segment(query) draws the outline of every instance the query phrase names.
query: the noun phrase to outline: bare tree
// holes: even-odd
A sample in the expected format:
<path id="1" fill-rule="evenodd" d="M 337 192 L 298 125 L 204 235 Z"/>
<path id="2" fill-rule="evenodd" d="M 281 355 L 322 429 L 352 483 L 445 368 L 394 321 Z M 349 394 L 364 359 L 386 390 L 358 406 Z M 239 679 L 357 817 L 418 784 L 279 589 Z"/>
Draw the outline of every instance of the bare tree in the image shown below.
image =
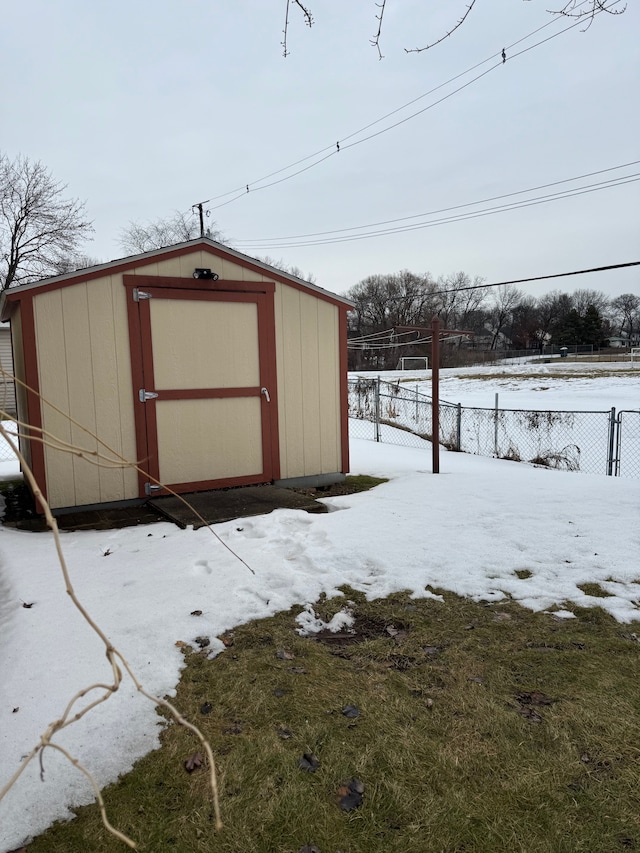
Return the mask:
<path id="1" fill-rule="evenodd" d="M 20 156 L 13 160 L 0 153 L 0 290 L 56 273 L 58 264 L 77 252 L 77 246 L 93 232 L 92 224 L 85 217 L 85 204 L 79 200 L 63 198 L 66 186 L 56 181 L 42 163 Z"/>
<path id="2" fill-rule="evenodd" d="M 487 292 L 482 286 L 484 280 L 477 276 L 472 281 L 469 275 L 461 271 L 444 277 L 439 277 L 437 283 L 437 289 L 444 292 L 438 295 L 439 304 L 438 313 L 445 327 L 460 329 L 468 329 L 470 319 L 481 307 L 486 298 Z"/>
<path id="3" fill-rule="evenodd" d="M 316 276 L 311 272 L 305 273 L 297 266 L 287 264 L 283 259 L 275 260 L 269 256 L 264 256 L 255 258 L 266 264 L 289 274 L 309 283 L 316 283 Z"/>
<path id="4" fill-rule="evenodd" d="M 605 313 L 609 307 L 610 299 L 604 292 L 591 289 L 577 289 L 572 293 L 573 304 L 580 316 L 584 316 L 587 310 L 590 305 L 594 306 L 601 314 Z"/>
<path id="5" fill-rule="evenodd" d="M 171 217 L 159 218 L 147 223 L 130 222 L 126 228 L 122 229 L 119 241 L 121 247 L 126 254 L 137 254 L 195 239 L 200 235 L 200 228 L 198 220 L 192 213 L 187 214 L 176 211 Z M 218 241 L 225 239 L 221 232 L 210 227 L 205 232 L 205 236 Z"/>
<path id="6" fill-rule="evenodd" d="M 620 334 L 626 333 L 630 343 L 633 338 L 634 334 L 640 326 L 640 297 L 632 293 L 627 293 L 619 296 L 611 301 L 611 306 L 613 317 Z"/>
<path id="7" fill-rule="evenodd" d="M 493 294 L 493 305 L 490 311 L 490 318 L 492 326 L 492 332 L 493 336 L 491 345 L 491 349 L 496 349 L 500 336 L 505 328 L 512 319 L 514 310 L 518 306 L 524 296 L 521 291 L 513 285 L 503 285 L 496 288 L 496 290 Z"/>
<path id="8" fill-rule="evenodd" d="M 78 253 L 64 258 L 55 264 L 52 274 L 57 275 L 61 275 L 101 264 L 103 261 L 99 259 L 83 253 Z"/>

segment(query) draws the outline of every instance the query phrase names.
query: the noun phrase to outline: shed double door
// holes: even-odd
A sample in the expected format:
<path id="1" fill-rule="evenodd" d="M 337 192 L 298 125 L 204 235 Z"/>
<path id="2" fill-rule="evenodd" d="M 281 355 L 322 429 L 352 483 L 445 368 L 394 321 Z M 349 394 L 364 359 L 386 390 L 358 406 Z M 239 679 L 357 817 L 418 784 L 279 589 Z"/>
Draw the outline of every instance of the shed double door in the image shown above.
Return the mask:
<path id="1" fill-rule="evenodd" d="M 141 465 L 151 474 L 148 483 L 141 477 L 141 494 L 164 494 L 155 481 L 179 493 L 228 486 L 267 482 L 273 479 L 273 452 L 275 425 L 275 355 L 268 341 L 268 296 L 260 293 L 227 293 L 145 286 L 139 302 L 139 312 L 143 387 L 137 392 L 136 417 L 138 434 L 146 443 L 146 464 Z"/>

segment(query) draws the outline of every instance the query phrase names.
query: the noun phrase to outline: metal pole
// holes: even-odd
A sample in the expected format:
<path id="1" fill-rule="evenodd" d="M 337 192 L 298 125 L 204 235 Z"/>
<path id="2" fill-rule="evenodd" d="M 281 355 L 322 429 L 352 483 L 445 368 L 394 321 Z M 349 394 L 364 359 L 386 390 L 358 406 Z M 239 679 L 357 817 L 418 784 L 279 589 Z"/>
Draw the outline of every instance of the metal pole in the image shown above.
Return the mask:
<path id="1" fill-rule="evenodd" d="M 380 376 L 378 376 L 376 381 L 375 392 L 375 438 L 376 442 L 380 442 Z"/>
<path id="2" fill-rule="evenodd" d="M 439 352 L 440 318 L 436 316 L 432 321 L 432 344 L 431 348 L 432 362 L 432 427 L 431 432 L 432 436 L 432 471 L 435 475 L 440 472 L 439 459 Z"/>
<path id="3" fill-rule="evenodd" d="M 499 397 L 498 393 L 495 393 L 495 403 L 494 426 L 494 449 L 495 457 L 498 457 L 498 413 Z"/>
<path id="4" fill-rule="evenodd" d="M 613 476 L 614 455 L 616 418 L 615 411 L 615 407 L 612 407 L 609 420 L 608 452 L 606 475 Z"/>
<path id="5" fill-rule="evenodd" d="M 457 446 L 456 448 L 459 453 L 461 450 L 461 431 L 462 411 L 462 407 L 459 402 L 457 405 Z"/>

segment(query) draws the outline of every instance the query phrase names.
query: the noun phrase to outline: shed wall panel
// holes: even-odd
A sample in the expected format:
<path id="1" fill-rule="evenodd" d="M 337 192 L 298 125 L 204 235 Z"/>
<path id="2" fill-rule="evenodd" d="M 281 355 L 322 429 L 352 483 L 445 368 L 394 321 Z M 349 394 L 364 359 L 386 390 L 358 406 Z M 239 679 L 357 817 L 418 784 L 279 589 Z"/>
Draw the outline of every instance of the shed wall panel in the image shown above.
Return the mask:
<path id="1" fill-rule="evenodd" d="M 119 278 L 114 276 L 98 286 L 90 286 L 87 291 L 88 301 L 88 315 L 92 368 L 96 434 L 104 445 L 99 445 L 100 453 L 111 459 L 122 457 L 132 461 L 136 458 L 133 442 L 126 443 L 126 430 L 122 427 L 128 420 L 126 415 L 131 409 L 132 392 L 130 378 L 126 317 L 120 316 L 123 287 Z M 135 474 L 122 466 L 101 466 L 98 470 L 100 502 L 120 500 L 126 495 L 134 496 L 136 488 Z"/>
<path id="2" fill-rule="evenodd" d="M 281 478 L 285 479 L 296 476 L 302 476 L 304 471 L 302 388 L 302 342 L 300 336 L 300 294 L 295 290 L 277 285 L 276 290 L 275 318 L 276 326 L 276 349 L 278 392 L 278 402 Z"/>
<path id="3" fill-rule="evenodd" d="M 68 415 L 81 426 L 76 426 L 46 403 L 42 404 L 43 428 L 64 442 L 86 450 L 95 462 L 99 453 L 112 461 L 100 466 L 60 450 L 46 448 L 45 463 L 49 503 L 54 508 L 128 499 L 138 497 L 137 477 L 134 470 L 120 464 L 121 457 L 131 462 L 136 462 L 135 432 L 125 292 L 119 275 L 38 294 L 34 298 L 34 319 L 36 330 L 40 387 L 43 398 Z"/>
<path id="4" fill-rule="evenodd" d="M 291 287 L 277 283 L 275 299 L 276 339 L 276 356 L 278 376 L 281 475 L 283 479 L 338 472 L 342 470 L 340 421 L 339 326 L 339 312 L 337 307 Z"/>
<path id="5" fill-rule="evenodd" d="M 269 277 L 248 269 L 241 265 L 204 251 L 193 251 L 195 252 L 162 261 L 157 261 L 137 267 L 129 272 L 138 275 L 169 276 L 176 276 L 184 278 L 191 278 L 195 268 L 209 268 L 222 279 L 245 281 L 271 281 Z"/>
<path id="6" fill-rule="evenodd" d="M 300 294 L 300 322 L 302 347 L 301 351 L 302 379 L 303 451 L 305 473 L 311 471 L 321 473 L 321 455 L 320 446 L 322 409 L 319 395 L 320 377 L 319 343 L 318 330 L 318 300 L 306 294 Z"/>
<path id="7" fill-rule="evenodd" d="M 342 471 L 341 448 L 339 337 L 339 309 L 335 306 L 318 300 L 318 331 L 319 353 L 319 395 L 322 410 L 320 444 L 321 474 Z"/>
<path id="8" fill-rule="evenodd" d="M 69 413 L 83 428 L 71 423 L 71 441 L 74 447 L 82 448 L 93 454 L 97 452 L 97 441 L 84 430 L 96 435 L 96 423 L 93 357 L 89 324 L 87 284 L 79 285 L 61 290 L 62 310 L 62 333 L 65 350 Z M 97 466 L 84 459 L 72 454 L 73 477 L 75 486 L 75 504 L 95 503 L 95 496 L 99 494 L 99 478 Z"/>
<path id="9" fill-rule="evenodd" d="M 62 290 L 53 290 L 34 297 L 34 319 L 40 389 L 43 399 L 41 403 L 43 429 L 49 441 L 54 437 L 70 446 L 72 438 L 70 421 L 60 412 L 70 413 L 67 376 L 67 362 L 64 335 L 64 325 L 62 313 Z M 52 507 L 76 505 L 72 458 L 67 453 L 45 448 L 45 468 L 48 501 Z M 57 407 L 61 412 L 55 410 L 48 403 Z"/>
<path id="10" fill-rule="evenodd" d="M 133 404 L 134 396 L 137 391 L 132 384 L 131 357 L 128 326 L 127 303 L 127 293 L 122 283 L 122 275 L 116 275 L 109 278 L 108 285 L 111 292 L 111 301 L 113 332 L 113 344 L 115 348 L 115 361 L 106 363 L 110 371 L 113 364 L 117 381 L 118 417 L 113 420 L 110 444 L 128 463 L 140 462 L 137 458 L 135 423 Z M 123 469 L 123 500 L 138 497 L 138 478 L 134 467 L 128 466 Z M 105 430 L 109 417 L 108 413 L 104 413 Z"/>

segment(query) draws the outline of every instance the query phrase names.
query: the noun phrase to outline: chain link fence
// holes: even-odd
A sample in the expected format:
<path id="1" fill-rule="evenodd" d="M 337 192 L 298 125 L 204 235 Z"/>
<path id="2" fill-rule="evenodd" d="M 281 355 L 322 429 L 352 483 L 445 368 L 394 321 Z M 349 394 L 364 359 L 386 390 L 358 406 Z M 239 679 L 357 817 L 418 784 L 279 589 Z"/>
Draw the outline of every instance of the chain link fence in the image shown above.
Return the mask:
<path id="1" fill-rule="evenodd" d="M 615 448 L 615 455 L 613 460 L 614 472 L 617 476 L 640 478 L 640 410 L 626 410 L 618 412 Z"/>
<path id="2" fill-rule="evenodd" d="M 0 477 L 9 477 L 16 476 L 19 472 L 19 463 L 17 458 L 11 447 L 6 440 L 4 436 L 0 435 Z M 12 440 L 17 441 L 16 435 L 17 429 L 15 422 L 12 420 L 3 420 L 3 426 L 6 430 L 12 436 Z"/>
<path id="3" fill-rule="evenodd" d="M 441 400 L 439 415 L 439 442 L 448 449 L 484 456 L 522 461 L 562 470 L 640 478 L 640 412 L 629 411 L 616 414 L 614 409 L 607 411 L 549 411 L 494 409 L 466 407 Z M 358 378 L 349 382 L 350 435 L 357 437 L 417 447 L 425 440 L 431 440 L 432 398 L 401 383 L 390 383 L 374 378 Z"/>

